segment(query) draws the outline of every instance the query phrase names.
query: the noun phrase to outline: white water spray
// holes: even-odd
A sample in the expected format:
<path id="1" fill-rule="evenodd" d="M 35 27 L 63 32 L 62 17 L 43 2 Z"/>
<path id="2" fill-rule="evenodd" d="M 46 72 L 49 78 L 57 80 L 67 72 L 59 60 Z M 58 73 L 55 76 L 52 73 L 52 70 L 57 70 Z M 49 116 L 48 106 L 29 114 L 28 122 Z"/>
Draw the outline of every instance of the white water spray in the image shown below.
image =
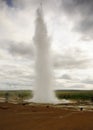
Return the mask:
<path id="1" fill-rule="evenodd" d="M 33 102 L 40 103 L 55 103 L 57 100 L 52 89 L 53 85 L 52 79 L 53 81 L 52 70 L 51 58 L 50 51 L 50 46 L 49 39 L 47 33 L 46 25 L 44 21 L 42 7 L 40 7 L 37 11 L 36 27 L 35 32 L 34 41 L 36 48 L 36 54 L 37 52 L 36 57 L 37 55 L 36 60 L 36 82 L 34 92 Z"/>

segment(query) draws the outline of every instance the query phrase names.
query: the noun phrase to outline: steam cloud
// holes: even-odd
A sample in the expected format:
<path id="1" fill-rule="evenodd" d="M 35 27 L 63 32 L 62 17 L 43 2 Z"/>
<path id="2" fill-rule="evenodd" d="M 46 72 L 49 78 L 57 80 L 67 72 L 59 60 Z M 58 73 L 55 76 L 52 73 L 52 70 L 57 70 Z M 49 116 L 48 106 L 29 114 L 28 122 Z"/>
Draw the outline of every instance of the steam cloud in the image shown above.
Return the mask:
<path id="1" fill-rule="evenodd" d="M 52 83 L 52 73 L 51 69 L 52 71 L 51 65 L 50 50 L 50 46 L 49 39 L 48 39 L 46 26 L 44 22 L 42 9 L 40 7 L 37 11 L 36 28 L 35 33 L 34 42 L 36 46 L 37 57 L 36 62 L 36 83 L 34 93 L 33 101 L 39 103 L 53 103 L 57 100 L 54 99 L 56 99 L 52 89 L 53 84 Z"/>

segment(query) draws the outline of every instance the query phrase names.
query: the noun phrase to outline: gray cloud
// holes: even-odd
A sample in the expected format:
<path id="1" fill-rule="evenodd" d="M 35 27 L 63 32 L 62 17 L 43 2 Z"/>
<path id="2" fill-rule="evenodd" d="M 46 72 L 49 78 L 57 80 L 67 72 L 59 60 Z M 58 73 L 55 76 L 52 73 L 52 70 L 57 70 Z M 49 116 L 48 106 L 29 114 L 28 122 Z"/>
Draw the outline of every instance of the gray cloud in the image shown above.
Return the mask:
<path id="1" fill-rule="evenodd" d="M 35 54 L 34 50 L 34 46 L 32 44 L 28 44 L 31 39 L 33 38 L 33 34 L 34 30 L 32 26 L 35 25 L 33 21 L 35 17 L 35 14 L 33 13 L 39 5 L 41 0 L 11 0 L 13 5 L 11 6 L 5 2 L 8 0 L 0 0 L 0 67 L 2 63 L 2 66 L 0 70 L 0 83 L 1 81 L 5 82 L 7 79 L 6 86 L 8 82 L 11 84 L 15 83 L 15 85 L 22 85 L 29 82 L 30 84 L 30 78 L 34 80 L 34 75 L 31 70 L 33 70 L 34 67 L 32 63 Z M 93 1 L 91 0 L 45 0 L 43 7 L 44 7 L 44 12 L 49 18 L 51 14 L 51 19 L 49 23 L 55 18 L 59 18 L 63 17 L 59 14 L 63 12 L 64 9 L 65 13 L 64 14 L 68 16 L 73 22 L 75 26 L 74 25 L 74 30 L 79 32 L 79 33 L 83 34 L 82 39 L 84 40 L 88 40 L 92 37 L 93 23 Z M 61 51 L 62 51 L 62 54 L 55 54 L 54 59 L 54 66 L 60 70 L 60 71 L 64 71 L 64 75 L 62 72 L 61 75 L 62 81 L 66 82 L 65 86 L 68 86 L 68 84 L 74 88 L 84 87 L 82 86 L 75 86 L 77 85 L 72 86 L 70 81 L 71 81 L 75 84 L 73 81 L 75 80 L 73 79 L 69 80 L 74 75 L 69 76 L 71 75 L 66 74 L 66 69 L 84 69 L 85 72 L 90 65 L 91 59 L 87 58 L 89 57 L 83 54 L 85 53 L 75 48 L 73 53 L 73 46 L 72 49 L 69 49 L 65 51 L 64 49 L 59 52 L 56 53 L 61 53 Z M 92 84 L 93 82 L 92 80 L 85 80 L 84 83 L 88 86 L 87 84 Z M 61 86 L 64 88 L 64 84 L 60 83 L 59 87 Z M 81 74 L 80 79 L 82 80 L 82 71 L 79 73 Z M 51 12 L 56 16 L 52 17 Z M 16 59 L 17 57 L 21 57 L 20 59 Z M 10 65 L 11 62 L 14 66 Z M 68 81 L 64 80 L 65 79 L 69 79 Z M 58 8 L 60 5 L 61 9 Z M 59 40 L 58 42 L 63 42 Z M 84 76 L 86 74 L 84 73 L 83 73 Z M 59 13 L 56 11 L 60 11 Z M 85 46 L 86 48 L 87 50 L 87 46 Z M 54 69 L 57 70 L 58 72 L 58 69 Z M 90 53 L 92 53 L 91 50 Z M 64 42 L 64 37 L 63 40 Z M 10 60 L 9 58 L 10 55 Z M 23 59 L 26 58 L 25 60 Z M 72 70 L 75 71 L 77 70 Z"/>
<path id="2" fill-rule="evenodd" d="M 89 84 L 91 84 L 89 85 L 93 84 L 93 79 L 86 79 L 82 81 L 82 83 Z"/>
<path id="3" fill-rule="evenodd" d="M 9 41 L 4 40 L 0 41 L 0 50 L 3 54 L 1 55 L 5 55 L 5 52 L 8 52 L 6 53 L 16 57 L 20 56 L 21 57 L 25 58 L 29 58 L 33 59 L 35 55 L 35 48 L 33 44 L 31 43 L 27 43 L 21 42 Z"/>
<path id="4" fill-rule="evenodd" d="M 85 40 L 91 38 L 93 38 L 93 0 L 69 0 L 71 1 L 67 0 L 62 0 L 62 3 L 61 8 L 64 9 L 65 13 L 70 17 L 68 18 L 75 19 L 75 23 L 74 30 L 81 32 L 82 35 L 83 33 L 83 37 L 88 37 L 86 38 L 85 39 Z"/>
<path id="5" fill-rule="evenodd" d="M 60 1 L 54 0 L 43 0 L 43 3 L 44 11 L 52 11 L 54 13 L 58 11 L 59 13 L 63 12 L 64 9 L 65 13 L 66 15 L 67 13 L 67 17 L 68 15 L 70 19 L 74 22 L 74 26 L 73 30 L 76 31 L 77 31 L 82 34 L 82 35 L 81 39 L 84 40 L 91 40 L 91 39 L 93 36 L 93 30 L 92 32 L 93 28 L 93 0 L 58 0 Z M 35 11 L 39 5 L 41 1 L 42 0 L 19 0 L 21 1 L 17 0 L 10 0 L 12 4 L 12 8 L 15 7 L 13 8 L 20 9 L 32 9 L 30 10 L 34 9 Z M 5 2 L 8 0 L 0 0 L 0 7 L 4 7 L 5 5 L 9 6 L 8 2 Z"/>
<path id="6" fill-rule="evenodd" d="M 9 52 L 14 56 L 18 56 L 28 58 L 34 58 L 34 46 L 32 44 L 20 43 L 13 43 L 15 44 L 10 44 L 9 48 L 8 49 Z"/>
<path id="7" fill-rule="evenodd" d="M 60 77 L 60 78 L 68 80 L 71 80 L 71 76 L 67 74 L 65 74 Z"/>
<path id="8" fill-rule="evenodd" d="M 89 67 L 89 63 L 91 62 L 90 58 L 87 58 L 89 57 L 85 55 L 84 52 L 76 48 L 72 48 L 71 50 L 70 48 L 66 50 L 63 54 L 59 54 L 54 57 L 54 65 L 57 69 L 58 67 L 61 68 L 59 67 L 66 69 L 75 69 L 88 68 Z"/>

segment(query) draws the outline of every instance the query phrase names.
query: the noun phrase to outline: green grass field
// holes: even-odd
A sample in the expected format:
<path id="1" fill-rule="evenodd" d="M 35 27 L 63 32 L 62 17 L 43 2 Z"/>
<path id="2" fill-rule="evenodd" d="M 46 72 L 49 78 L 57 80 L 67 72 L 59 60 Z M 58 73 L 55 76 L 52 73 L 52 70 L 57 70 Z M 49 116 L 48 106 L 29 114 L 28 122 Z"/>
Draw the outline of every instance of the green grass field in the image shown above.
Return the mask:
<path id="1" fill-rule="evenodd" d="M 0 91 L 0 98 L 4 98 L 5 100 L 5 102 L 12 101 L 10 100 L 14 101 L 13 100 L 20 103 L 24 101 L 26 98 L 26 100 L 32 98 L 32 91 L 28 90 L 18 90 L 14 91 L 16 90 L 12 90 L 6 91 L 8 90 L 4 91 L 6 90 L 2 91 Z"/>
<path id="2" fill-rule="evenodd" d="M 60 99 L 65 99 L 78 100 L 88 100 L 93 101 L 93 90 L 56 90 L 56 96 Z"/>
<path id="3" fill-rule="evenodd" d="M 57 90 L 56 89 L 55 94 L 58 99 L 65 99 L 78 100 L 76 101 L 81 100 L 83 101 L 88 100 L 93 102 L 93 90 Z M 23 100 L 32 98 L 33 95 L 31 90 L 18 90 L 14 91 L 0 91 L 0 98 L 3 98 L 7 101 L 12 99 L 13 100 L 22 102 Z"/>

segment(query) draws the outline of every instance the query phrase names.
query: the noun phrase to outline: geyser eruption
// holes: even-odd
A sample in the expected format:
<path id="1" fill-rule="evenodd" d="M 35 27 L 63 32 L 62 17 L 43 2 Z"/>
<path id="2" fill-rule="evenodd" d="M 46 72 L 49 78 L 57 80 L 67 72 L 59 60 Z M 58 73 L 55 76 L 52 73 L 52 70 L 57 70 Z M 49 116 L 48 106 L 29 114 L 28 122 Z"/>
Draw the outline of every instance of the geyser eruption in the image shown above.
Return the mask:
<path id="1" fill-rule="evenodd" d="M 40 103 L 55 103 L 57 99 L 56 98 L 52 89 L 53 85 L 52 78 L 52 69 L 50 50 L 50 46 L 49 39 L 47 33 L 46 25 L 44 21 L 42 7 L 40 7 L 37 11 L 36 25 L 35 32 L 34 41 L 36 48 L 36 54 L 37 52 L 36 57 L 37 55 L 36 60 L 36 81 L 34 93 L 33 102 Z"/>

